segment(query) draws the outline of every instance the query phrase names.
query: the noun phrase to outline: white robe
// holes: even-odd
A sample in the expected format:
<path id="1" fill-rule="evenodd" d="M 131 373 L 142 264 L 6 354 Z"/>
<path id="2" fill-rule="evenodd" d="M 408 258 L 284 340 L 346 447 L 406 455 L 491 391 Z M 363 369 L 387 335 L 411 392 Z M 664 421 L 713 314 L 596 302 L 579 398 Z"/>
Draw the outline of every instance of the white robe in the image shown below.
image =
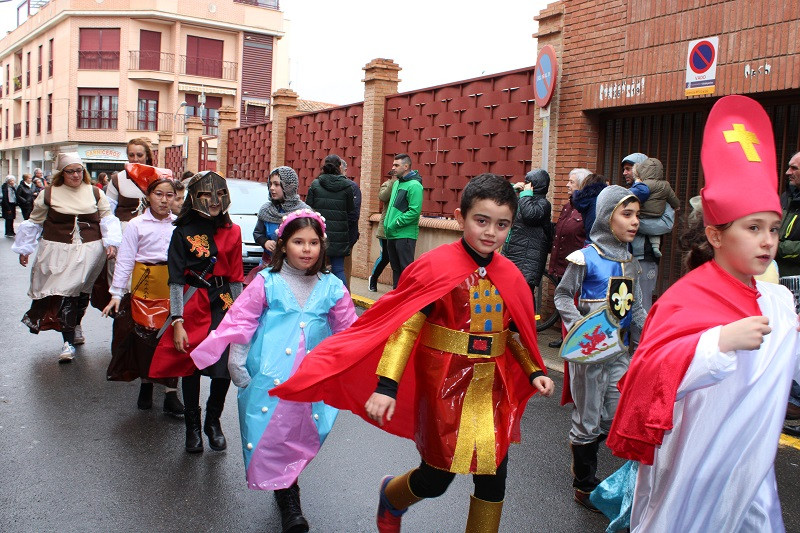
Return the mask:
<path id="1" fill-rule="evenodd" d="M 800 377 L 798 323 L 792 295 L 785 287 L 757 281 L 760 309 L 770 320 L 771 331 L 758 351 L 719 352 L 718 346 L 720 326 L 708 330 L 700 337 L 693 360 L 679 388 L 673 414 L 674 429 L 666 432 L 661 446 L 656 448 L 653 466 L 641 465 L 638 473 L 631 517 L 631 531 L 635 533 L 695 532 L 702 533 L 748 533 L 783 532 L 784 528 L 773 465 L 783 424 L 791 381 Z"/>

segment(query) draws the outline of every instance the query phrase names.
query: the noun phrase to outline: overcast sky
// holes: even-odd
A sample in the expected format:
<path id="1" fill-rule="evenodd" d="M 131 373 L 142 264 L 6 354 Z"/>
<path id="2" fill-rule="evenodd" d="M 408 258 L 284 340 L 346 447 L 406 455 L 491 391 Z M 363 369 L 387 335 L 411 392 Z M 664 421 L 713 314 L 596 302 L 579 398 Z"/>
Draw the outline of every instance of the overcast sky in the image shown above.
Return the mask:
<path id="1" fill-rule="evenodd" d="M 536 60 L 536 43 L 532 36 L 537 26 L 533 17 L 548 4 L 548 0 L 407 0 L 392 3 L 375 0 L 280 0 L 281 7 L 291 24 L 290 76 L 291 86 L 302 98 L 338 104 L 352 103 L 363 99 L 363 68 L 370 60 L 380 57 L 392 59 L 402 67 L 400 92 L 533 65 Z M 21 0 L 0 4 L 0 30 L 6 31 L 15 28 L 16 8 Z"/>

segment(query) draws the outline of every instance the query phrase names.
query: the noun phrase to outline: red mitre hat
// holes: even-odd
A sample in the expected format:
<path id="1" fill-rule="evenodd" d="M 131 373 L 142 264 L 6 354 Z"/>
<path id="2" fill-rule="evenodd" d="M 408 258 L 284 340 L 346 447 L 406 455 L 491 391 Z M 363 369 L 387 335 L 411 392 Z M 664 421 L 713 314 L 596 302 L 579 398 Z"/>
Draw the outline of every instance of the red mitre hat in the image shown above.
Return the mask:
<path id="1" fill-rule="evenodd" d="M 772 124 L 762 106 L 753 99 L 740 95 L 722 97 L 712 108 L 705 127 L 701 155 L 701 159 L 706 183 L 701 192 L 704 221 L 705 225 L 721 225 L 758 212 L 773 211 L 781 215 L 782 211 L 777 191 L 778 181 Z"/>
<path id="2" fill-rule="evenodd" d="M 142 164 L 126 163 L 125 170 L 127 177 L 131 179 L 142 192 L 146 193 L 147 189 L 151 183 L 160 179 L 173 179 L 173 174 L 171 170 Z"/>

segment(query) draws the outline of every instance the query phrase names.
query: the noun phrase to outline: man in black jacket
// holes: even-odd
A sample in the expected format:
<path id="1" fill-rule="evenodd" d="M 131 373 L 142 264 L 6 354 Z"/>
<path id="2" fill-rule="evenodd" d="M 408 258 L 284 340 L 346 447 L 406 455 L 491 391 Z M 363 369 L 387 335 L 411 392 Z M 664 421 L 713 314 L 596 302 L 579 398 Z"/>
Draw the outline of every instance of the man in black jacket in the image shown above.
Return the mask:
<path id="1" fill-rule="evenodd" d="M 17 201 L 15 183 L 15 177 L 12 175 L 8 175 L 2 187 L 2 213 L 5 220 L 5 237 L 14 237 L 15 235 L 14 227 L 13 223 L 16 216 Z"/>

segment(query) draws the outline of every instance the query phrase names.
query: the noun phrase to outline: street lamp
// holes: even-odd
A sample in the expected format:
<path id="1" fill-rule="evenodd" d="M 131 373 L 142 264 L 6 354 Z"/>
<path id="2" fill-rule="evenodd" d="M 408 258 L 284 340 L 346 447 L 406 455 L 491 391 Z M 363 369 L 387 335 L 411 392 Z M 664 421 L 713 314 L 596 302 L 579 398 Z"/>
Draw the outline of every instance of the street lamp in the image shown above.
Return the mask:
<path id="1" fill-rule="evenodd" d="M 182 101 L 179 105 L 178 108 L 174 114 L 173 121 L 173 132 L 176 128 L 175 127 L 175 122 L 177 119 L 178 114 L 180 113 L 181 109 L 188 105 L 186 101 Z"/>

